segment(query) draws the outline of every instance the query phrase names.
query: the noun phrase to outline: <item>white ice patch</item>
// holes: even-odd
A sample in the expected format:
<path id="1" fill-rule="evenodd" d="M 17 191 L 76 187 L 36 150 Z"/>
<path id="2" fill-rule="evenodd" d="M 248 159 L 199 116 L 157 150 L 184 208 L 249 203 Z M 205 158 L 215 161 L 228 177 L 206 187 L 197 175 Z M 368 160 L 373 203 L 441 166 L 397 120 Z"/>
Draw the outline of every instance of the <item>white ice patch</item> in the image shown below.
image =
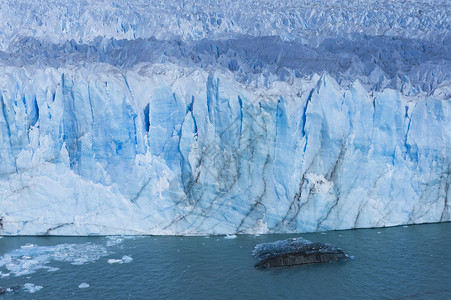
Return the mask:
<path id="1" fill-rule="evenodd" d="M 24 286 L 24 290 L 28 291 L 30 293 L 35 293 L 35 292 L 40 290 L 44 287 L 41 286 L 38 286 L 32 283 L 26 283 Z"/>
<path id="2" fill-rule="evenodd" d="M 11 274 L 7 273 L 3 273 L 1 270 L 0 273 L 0 277 L 4 278 L 2 277 L 7 277 Z"/>
<path id="3" fill-rule="evenodd" d="M 107 238 L 108 240 L 106 244 L 107 247 L 110 247 L 115 246 L 122 243 L 124 239 L 124 237 L 120 236 L 108 236 Z"/>
<path id="4" fill-rule="evenodd" d="M 47 265 L 53 261 L 66 262 L 76 265 L 79 265 L 96 261 L 100 258 L 112 254 L 102 245 L 88 243 L 83 244 L 62 244 L 54 246 L 40 246 L 29 244 L 5 254 L 0 257 L 0 268 L 5 268 L 16 276 L 19 276 L 33 273 L 41 269 L 47 269 L 50 273 L 59 269 Z"/>
<path id="5" fill-rule="evenodd" d="M 116 263 L 120 264 L 125 263 L 129 263 L 134 260 L 133 259 L 133 258 L 129 256 L 125 255 L 121 258 L 123 259 L 108 259 L 107 263 L 112 264 Z"/>
<path id="6" fill-rule="evenodd" d="M 129 256 L 126 255 L 122 257 L 122 261 L 125 263 L 130 263 L 132 260 L 133 262 L 133 258 Z"/>
<path id="7" fill-rule="evenodd" d="M 88 288 L 91 286 L 87 283 L 84 282 L 82 283 L 78 286 L 80 289 Z"/>
<path id="8" fill-rule="evenodd" d="M 109 236 L 107 237 L 108 241 L 107 240 L 106 245 L 107 247 L 111 247 L 116 246 L 122 243 L 123 243 L 124 240 L 131 239 L 135 239 L 138 237 L 134 236 Z"/>
<path id="9" fill-rule="evenodd" d="M 321 174 L 311 173 L 305 174 L 305 178 L 313 185 L 312 190 L 313 193 L 326 193 L 330 190 L 329 189 L 333 187 L 333 182 L 328 180 Z"/>
<path id="10" fill-rule="evenodd" d="M 233 234 L 231 235 L 227 235 L 223 238 L 228 239 L 233 239 L 237 238 L 237 236 Z"/>

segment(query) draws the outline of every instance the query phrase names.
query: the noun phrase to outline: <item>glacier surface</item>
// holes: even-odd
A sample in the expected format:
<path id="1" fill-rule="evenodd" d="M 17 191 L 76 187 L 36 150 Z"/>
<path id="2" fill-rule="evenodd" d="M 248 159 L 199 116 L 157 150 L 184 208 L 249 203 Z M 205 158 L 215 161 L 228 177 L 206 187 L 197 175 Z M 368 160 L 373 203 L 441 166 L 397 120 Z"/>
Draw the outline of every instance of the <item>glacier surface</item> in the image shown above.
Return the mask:
<path id="1" fill-rule="evenodd" d="M 317 231 L 450 221 L 451 177 L 451 9 L 446 1 L 300 1 L 238 1 L 233 4 L 216 1 L 178 1 L 169 3 L 79 1 L 5 1 L 0 4 L 0 155 L 0 235 L 172 234 L 188 235 Z"/>

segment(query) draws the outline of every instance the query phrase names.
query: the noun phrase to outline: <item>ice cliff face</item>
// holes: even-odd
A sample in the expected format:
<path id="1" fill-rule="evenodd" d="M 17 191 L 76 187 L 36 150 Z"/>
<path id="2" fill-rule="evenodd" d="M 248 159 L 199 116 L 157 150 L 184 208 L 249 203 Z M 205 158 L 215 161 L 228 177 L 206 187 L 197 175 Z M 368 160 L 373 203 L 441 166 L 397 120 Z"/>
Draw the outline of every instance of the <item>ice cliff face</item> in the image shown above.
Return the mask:
<path id="1" fill-rule="evenodd" d="M 451 84 L 450 9 L 446 2 L 414 3 L 387 2 L 382 6 L 376 2 L 328 3 L 285 2 L 275 7 L 269 2 L 244 2 L 235 7 L 219 3 L 132 4 L 75 2 L 39 4 L 8 1 L 0 4 L 1 14 L 5 21 L 0 27 L 0 204 L 1 234 L 217 234 L 309 231 L 450 221 L 451 178 Z"/>

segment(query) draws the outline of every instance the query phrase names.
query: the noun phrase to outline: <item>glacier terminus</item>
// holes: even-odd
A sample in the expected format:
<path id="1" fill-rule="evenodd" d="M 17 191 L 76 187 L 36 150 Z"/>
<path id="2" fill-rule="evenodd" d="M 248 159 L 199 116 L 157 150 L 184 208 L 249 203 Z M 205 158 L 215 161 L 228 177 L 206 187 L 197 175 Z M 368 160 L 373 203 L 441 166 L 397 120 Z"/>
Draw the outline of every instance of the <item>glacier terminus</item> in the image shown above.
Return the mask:
<path id="1" fill-rule="evenodd" d="M 451 221 L 451 7 L 448 1 L 436 0 L 426 1 L 286 1 L 279 3 L 265 0 L 148 2 L 144 1 L 55 1 L 39 2 L 6 0 L 0 5 L 0 235 L 105 235 L 126 234 L 186 235 L 305 232 Z"/>

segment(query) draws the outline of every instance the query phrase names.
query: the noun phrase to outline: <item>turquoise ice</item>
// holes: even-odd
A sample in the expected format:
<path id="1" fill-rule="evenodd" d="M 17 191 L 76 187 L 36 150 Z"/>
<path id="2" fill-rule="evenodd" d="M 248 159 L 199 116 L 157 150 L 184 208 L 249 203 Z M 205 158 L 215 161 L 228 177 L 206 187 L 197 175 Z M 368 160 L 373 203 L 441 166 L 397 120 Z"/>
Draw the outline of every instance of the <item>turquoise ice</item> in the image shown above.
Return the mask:
<path id="1" fill-rule="evenodd" d="M 269 2 L 246 2 L 247 11 L 240 13 L 224 4 L 195 18 L 199 3 L 186 6 L 187 16 L 178 10 L 182 4 L 157 4 L 154 10 L 142 9 L 139 1 L 100 7 L 81 1 L 67 11 L 45 9 L 53 3 L 16 6 L 14 0 L 0 4 L 5 22 L 0 27 L 0 201 L 1 233 L 5 235 L 174 234 L 196 235 L 211 234 L 302 232 L 450 221 L 451 145 L 451 63 L 449 7 L 446 2 L 436 1 L 430 6 L 388 3 L 384 9 L 376 3 L 356 2 L 336 9 L 326 6 L 315 9 L 298 1 L 275 9 Z M 178 17 L 179 23 L 158 25 L 158 15 L 163 23 Z M 345 26 L 333 27 L 326 16 Z"/>

